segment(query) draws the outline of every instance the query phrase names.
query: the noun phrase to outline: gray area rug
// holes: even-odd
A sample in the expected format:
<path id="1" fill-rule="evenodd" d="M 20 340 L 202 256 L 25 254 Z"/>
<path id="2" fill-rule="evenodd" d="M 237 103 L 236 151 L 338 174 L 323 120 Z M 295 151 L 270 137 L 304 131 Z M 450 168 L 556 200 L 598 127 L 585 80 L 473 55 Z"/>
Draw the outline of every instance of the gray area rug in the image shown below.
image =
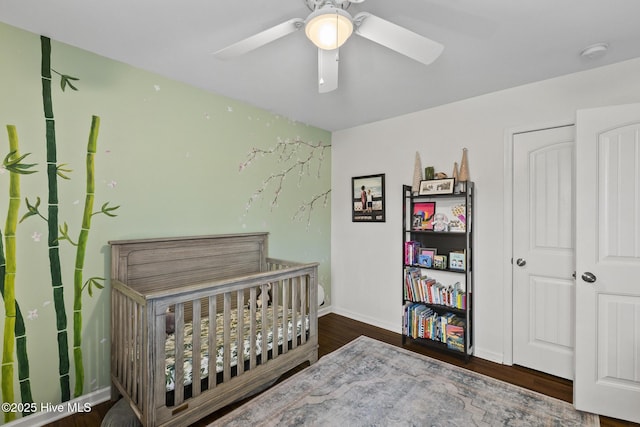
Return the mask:
<path id="1" fill-rule="evenodd" d="M 315 364 L 291 377 L 239 408 L 214 422 L 211 426 L 455 426 L 599 426 L 599 416 L 576 411 L 571 404 L 390 345 L 362 336 L 323 358 Z"/>

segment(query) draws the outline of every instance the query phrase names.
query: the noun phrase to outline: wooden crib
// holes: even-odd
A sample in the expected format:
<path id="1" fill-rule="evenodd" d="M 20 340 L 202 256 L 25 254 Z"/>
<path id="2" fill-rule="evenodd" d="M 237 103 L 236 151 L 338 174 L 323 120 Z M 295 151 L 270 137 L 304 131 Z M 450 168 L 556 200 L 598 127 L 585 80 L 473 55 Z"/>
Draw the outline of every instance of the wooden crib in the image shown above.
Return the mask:
<path id="1" fill-rule="evenodd" d="M 317 360 L 317 263 L 302 264 L 267 258 L 268 233 L 245 233 L 245 234 L 111 241 L 111 364 L 112 398 L 125 397 L 144 426 L 187 425 L 216 410 L 266 387 L 287 371 L 307 361 L 311 364 Z"/>

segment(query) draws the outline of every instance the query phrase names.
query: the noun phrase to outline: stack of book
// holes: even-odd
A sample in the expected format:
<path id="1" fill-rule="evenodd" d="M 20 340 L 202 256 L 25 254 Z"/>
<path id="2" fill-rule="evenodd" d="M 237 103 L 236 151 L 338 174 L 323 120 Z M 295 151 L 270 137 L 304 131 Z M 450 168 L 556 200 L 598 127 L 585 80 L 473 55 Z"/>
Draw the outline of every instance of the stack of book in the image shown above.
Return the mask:
<path id="1" fill-rule="evenodd" d="M 407 265 L 412 265 L 417 264 L 418 252 L 420 248 L 420 243 L 416 241 L 406 241 L 404 244 L 404 259 L 405 257 L 404 263 Z"/>
<path id="2" fill-rule="evenodd" d="M 446 344 L 448 348 L 464 352 L 464 339 L 465 321 L 452 313 L 439 314 L 429 307 L 422 304 L 407 302 L 404 307 L 403 330 L 403 334 L 415 338 L 423 338 L 441 342 Z"/>
<path id="3" fill-rule="evenodd" d="M 405 272 L 404 299 L 411 301 L 442 305 L 462 309 L 466 309 L 466 294 L 462 288 L 460 282 L 457 282 L 452 285 L 444 285 L 434 279 L 422 274 L 422 269 L 414 267 L 406 267 Z"/>

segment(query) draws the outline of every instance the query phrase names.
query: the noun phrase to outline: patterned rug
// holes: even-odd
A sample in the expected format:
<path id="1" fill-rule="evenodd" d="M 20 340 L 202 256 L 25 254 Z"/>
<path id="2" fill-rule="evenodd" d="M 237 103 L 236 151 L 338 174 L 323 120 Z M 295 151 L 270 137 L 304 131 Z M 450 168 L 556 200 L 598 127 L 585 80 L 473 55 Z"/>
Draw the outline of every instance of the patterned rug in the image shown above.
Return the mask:
<path id="1" fill-rule="evenodd" d="M 393 346 L 362 336 L 323 358 L 315 364 L 291 377 L 239 408 L 214 422 L 211 426 L 446 426 L 555 426 L 570 427 L 599 426 L 599 416 L 576 411 L 571 404 Z"/>

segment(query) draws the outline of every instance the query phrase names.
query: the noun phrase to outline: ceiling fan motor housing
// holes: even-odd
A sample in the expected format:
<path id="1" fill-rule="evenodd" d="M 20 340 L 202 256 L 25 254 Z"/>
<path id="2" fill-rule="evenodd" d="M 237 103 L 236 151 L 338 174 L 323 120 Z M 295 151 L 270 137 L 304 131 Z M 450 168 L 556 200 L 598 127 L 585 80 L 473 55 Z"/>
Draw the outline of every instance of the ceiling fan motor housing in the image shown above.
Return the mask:
<path id="1" fill-rule="evenodd" d="M 326 6 L 332 6 L 337 8 L 346 9 L 350 6 L 351 3 L 360 3 L 365 0 L 357 0 L 353 1 L 349 0 L 304 0 L 306 4 L 310 10 L 314 11 Z"/>

